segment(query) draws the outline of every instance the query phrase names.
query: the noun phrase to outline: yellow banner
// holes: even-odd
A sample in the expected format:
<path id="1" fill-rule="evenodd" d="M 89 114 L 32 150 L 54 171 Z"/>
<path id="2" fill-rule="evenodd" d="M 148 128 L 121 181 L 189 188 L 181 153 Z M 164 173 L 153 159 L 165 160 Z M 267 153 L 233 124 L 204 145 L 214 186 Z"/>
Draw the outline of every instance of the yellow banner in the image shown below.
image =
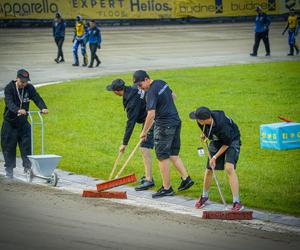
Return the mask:
<path id="1" fill-rule="evenodd" d="M 206 0 L 202 1 L 192 0 L 179 0 L 175 2 L 175 16 L 179 17 L 183 17 L 187 16 L 200 18 L 204 17 L 237 16 L 249 16 L 256 15 L 256 6 L 261 6 L 264 11 L 271 14 L 279 14 L 279 10 L 280 2 L 284 2 L 279 0 L 217 0 Z"/>
<path id="2" fill-rule="evenodd" d="M 71 5 L 72 12 L 78 13 L 87 18 L 104 19 L 150 19 L 169 18 L 173 18 L 173 6 L 174 0 L 110 0 L 86 1 L 85 6 L 82 1 L 78 1 L 72 0 Z"/>
<path id="3" fill-rule="evenodd" d="M 275 15 L 287 12 L 288 8 L 292 7 L 300 9 L 300 0 L 0 0 L 0 19 L 52 19 L 56 12 L 60 12 L 65 19 L 74 19 L 77 15 L 81 15 L 87 19 L 156 19 L 194 17 L 199 18 L 233 16 L 247 16 L 256 15 L 255 9 L 257 5 L 261 6 L 265 12 Z"/>

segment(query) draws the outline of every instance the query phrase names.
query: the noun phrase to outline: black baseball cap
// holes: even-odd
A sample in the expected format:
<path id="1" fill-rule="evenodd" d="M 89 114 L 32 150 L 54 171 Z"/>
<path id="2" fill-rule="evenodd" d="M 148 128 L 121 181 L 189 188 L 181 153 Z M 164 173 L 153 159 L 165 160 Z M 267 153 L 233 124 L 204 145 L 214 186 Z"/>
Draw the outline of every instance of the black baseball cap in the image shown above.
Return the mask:
<path id="1" fill-rule="evenodd" d="M 202 106 L 204 107 L 200 107 L 196 109 L 196 111 L 191 112 L 189 115 L 190 119 L 194 119 L 205 120 L 211 117 L 211 112 L 209 108 Z"/>
<path id="2" fill-rule="evenodd" d="M 122 79 L 117 79 L 113 80 L 111 84 L 106 86 L 106 89 L 109 91 L 116 91 L 124 89 L 125 83 Z"/>
<path id="3" fill-rule="evenodd" d="M 260 6 L 256 6 L 256 11 L 262 11 L 262 7 Z"/>
<path id="4" fill-rule="evenodd" d="M 61 15 L 58 11 L 55 15 L 56 18 L 61 18 Z"/>
<path id="5" fill-rule="evenodd" d="M 133 83 L 137 85 L 140 85 L 138 84 L 146 79 L 144 78 L 150 78 L 147 72 L 143 70 L 139 70 L 135 72 L 134 71 L 133 78 Z"/>
<path id="6" fill-rule="evenodd" d="M 21 79 L 21 81 L 25 81 L 28 82 L 30 81 L 29 72 L 24 69 L 21 69 L 17 71 L 17 77 Z"/>

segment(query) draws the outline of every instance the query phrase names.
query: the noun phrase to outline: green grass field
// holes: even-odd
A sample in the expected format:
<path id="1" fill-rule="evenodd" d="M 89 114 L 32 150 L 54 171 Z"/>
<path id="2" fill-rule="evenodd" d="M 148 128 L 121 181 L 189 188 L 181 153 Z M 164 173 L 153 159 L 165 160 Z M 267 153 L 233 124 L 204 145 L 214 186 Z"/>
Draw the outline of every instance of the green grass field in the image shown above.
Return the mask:
<path id="1" fill-rule="evenodd" d="M 200 195 L 206 158 L 197 156 L 197 148 L 200 144 L 199 137 L 199 130 L 195 122 L 190 120 L 188 116 L 189 112 L 200 106 L 204 105 L 214 109 L 222 109 L 239 125 L 242 136 L 242 148 L 237 170 L 239 176 L 241 200 L 246 206 L 291 214 L 300 216 L 300 149 L 283 151 L 260 149 L 259 142 L 259 128 L 260 124 L 279 122 L 277 115 L 281 115 L 296 121 L 300 122 L 300 62 L 280 62 L 275 63 L 187 69 L 158 71 L 149 72 L 152 79 L 162 79 L 166 81 L 177 95 L 176 103 L 182 122 L 182 141 L 181 156 L 191 176 L 197 182 L 191 189 L 180 194 L 196 198 Z M 126 115 L 123 109 L 121 98 L 105 90 L 105 86 L 115 78 L 122 78 L 131 84 L 131 73 L 121 75 L 116 75 L 98 78 L 73 81 L 67 83 L 40 88 L 39 91 L 48 105 L 50 113 L 45 119 L 46 127 L 46 152 L 63 155 L 59 168 L 104 179 L 107 179 L 121 143 L 126 121 Z M 139 178 L 143 175 L 143 165 L 139 151 L 130 162 L 124 174 L 135 172 Z M 217 172 L 228 202 L 231 202 L 231 195 L 226 175 L 222 172 Z M 141 127 L 137 125 L 123 160 L 125 160 L 137 142 Z M 153 172 L 158 189 L 161 184 L 161 179 L 156 159 L 154 161 Z M 180 179 L 177 172 L 171 167 L 172 186 L 177 189 Z M 210 199 L 220 202 L 219 194 L 214 183 L 210 193 Z M 3 113 L 4 103 L 1 99 L 0 106 Z"/>

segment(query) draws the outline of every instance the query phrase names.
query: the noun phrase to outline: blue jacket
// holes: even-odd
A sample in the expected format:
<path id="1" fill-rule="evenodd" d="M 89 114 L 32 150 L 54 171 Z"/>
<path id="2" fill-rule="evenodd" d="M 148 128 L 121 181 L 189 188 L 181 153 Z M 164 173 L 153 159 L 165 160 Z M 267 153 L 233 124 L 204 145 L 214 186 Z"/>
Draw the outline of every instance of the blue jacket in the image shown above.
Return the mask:
<path id="1" fill-rule="evenodd" d="M 101 33 L 100 29 L 97 26 L 92 29 L 90 28 L 88 32 L 89 38 L 89 43 L 92 44 L 97 44 L 98 46 L 100 45 L 102 40 L 101 37 Z"/>
<path id="2" fill-rule="evenodd" d="M 266 13 L 261 13 L 263 14 L 259 14 L 256 16 L 255 23 L 255 32 L 260 33 L 260 32 L 264 32 L 268 30 L 269 30 L 269 26 L 271 22 L 271 20 L 267 15 Z"/>
<path id="3" fill-rule="evenodd" d="M 56 38 L 60 38 L 65 37 L 65 33 L 66 23 L 62 18 L 60 21 L 54 20 L 53 23 L 53 36 Z"/>

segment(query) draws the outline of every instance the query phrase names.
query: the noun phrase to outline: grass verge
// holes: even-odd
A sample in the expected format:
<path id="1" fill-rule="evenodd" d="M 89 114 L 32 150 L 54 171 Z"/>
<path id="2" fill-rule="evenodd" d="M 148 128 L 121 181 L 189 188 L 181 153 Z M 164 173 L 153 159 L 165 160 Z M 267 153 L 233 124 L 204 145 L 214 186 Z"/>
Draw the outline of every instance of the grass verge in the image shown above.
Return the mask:
<path id="1" fill-rule="evenodd" d="M 200 144 L 199 139 L 199 130 L 194 122 L 188 119 L 189 112 L 202 105 L 208 106 L 212 109 L 222 109 L 237 123 L 241 131 L 243 144 L 237 170 L 239 176 L 241 200 L 246 206 L 296 215 L 300 216 L 300 149 L 281 151 L 260 149 L 259 142 L 259 128 L 260 124 L 279 122 L 276 116 L 281 115 L 296 121 L 300 121 L 300 62 L 281 62 L 264 64 L 242 65 L 174 70 L 155 71 L 149 72 L 152 79 L 162 79 L 166 81 L 177 95 L 176 103 L 182 122 L 182 141 L 181 156 L 191 176 L 197 182 L 191 189 L 181 194 L 196 198 L 202 190 L 202 182 L 206 159 L 197 155 L 197 148 Z M 77 173 L 107 179 L 118 152 L 118 148 L 122 141 L 126 118 L 120 98 L 105 90 L 105 86 L 119 76 L 131 84 L 131 74 L 124 74 L 91 79 L 84 79 L 51 86 L 47 86 L 39 89 L 48 106 L 50 113 L 45 119 L 46 130 L 45 147 L 46 152 L 58 154 L 63 156 L 59 168 Z M 134 172 L 139 176 L 143 176 L 143 166 L 140 153 L 136 153 L 127 168 L 124 174 Z M 222 172 L 217 172 L 228 203 L 231 200 L 231 195 L 226 175 Z M 124 161 L 137 142 L 141 127 L 137 125 L 123 160 Z M 161 186 L 161 179 L 156 159 L 154 160 L 153 171 L 157 186 Z M 171 171 L 172 184 L 176 189 L 181 180 L 173 167 Z M 220 201 L 216 186 L 213 184 L 210 193 L 210 199 Z M 0 109 L 3 113 L 4 103 L 1 99 Z"/>

